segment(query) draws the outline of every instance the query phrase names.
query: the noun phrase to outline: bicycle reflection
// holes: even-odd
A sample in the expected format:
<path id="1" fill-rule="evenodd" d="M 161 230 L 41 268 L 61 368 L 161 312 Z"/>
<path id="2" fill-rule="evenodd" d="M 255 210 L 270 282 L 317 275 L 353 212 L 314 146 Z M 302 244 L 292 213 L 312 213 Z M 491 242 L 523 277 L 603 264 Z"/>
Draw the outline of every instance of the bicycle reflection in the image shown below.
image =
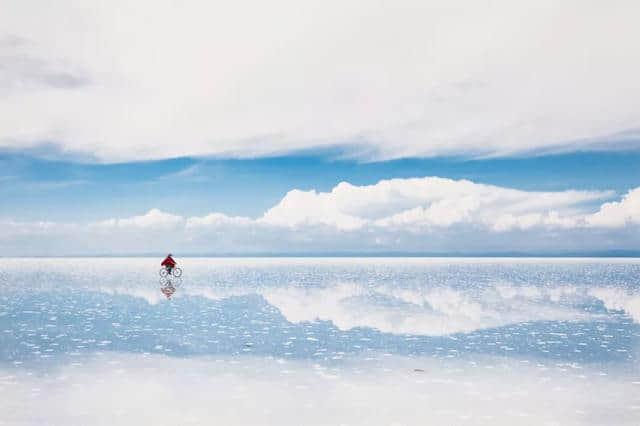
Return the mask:
<path id="1" fill-rule="evenodd" d="M 174 274 L 170 275 L 167 273 L 163 274 L 161 269 L 160 288 L 161 292 L 165 295 L 167 299 L 170 299 L 171 297 L 182 284 L 182 278 L 180 277 L 182 273 L 181 269 L 177 274 L 178 268 L 173 269 Z"/>
<path id="2" fill-rule="evenodd" d="M 176 289 L 172 284 L 173 283 L 168 283 L 168 284 L 160 288 L 161 291 L 166 297 L 168 299 L 175 293 Z"/>

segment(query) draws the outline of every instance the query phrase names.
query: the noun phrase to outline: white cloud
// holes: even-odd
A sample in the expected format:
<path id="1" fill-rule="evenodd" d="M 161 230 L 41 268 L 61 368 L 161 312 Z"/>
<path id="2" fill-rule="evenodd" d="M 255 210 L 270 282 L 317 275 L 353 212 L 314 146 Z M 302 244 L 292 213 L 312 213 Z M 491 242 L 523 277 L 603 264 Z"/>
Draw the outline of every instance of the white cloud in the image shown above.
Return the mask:
<path id="1" fill-rule="evenodd" d="M 291 191 L 274 207 L 267 211 L 262 219 L 267 223 L 288 226 L 297 226 L 303 224 L 319 224 L 330 225 L 342 230 L 357 229 L 369 224 L 381 227 L 404 227 L 408 226 L 445 227 L 461 223 L 475 223 L 490 226 L 497 230 L 507 230 L 513 228 L 525 229 L 540 224 L 550 226 L 565 224 L 558 216 L 558 208 L 568 212 L 578 204 L 605 198 L 613 194 L 609 191 L 531 192 L 475 183 L 465 180 L 454 180 L 436 177 L 383 180 L 374 185 L 355 186 L 345 182 L 339 184 L 329 193 L 295 190 Z M 548 217 L 544 217 L 540 212 L 545 212 Z M 549 208 L 555 209 L 546 213 Z"/>
<path id="2" fill-rule="evenodd" d="M 540 225 L 548 227 L 578 226 L 578 218 L 573 212 L 580 203 L 602 199 L 613 195 L 610 191 L 531 192 L 475 183 L 464 180 L 454 180 L 435 177 L 384 180 L 374 185 L 364 186 L 355 186 L 344 182 L 338 185 L 329 193 L 317 193 L 313 191 L 291 191 L 274 207 L 266 212 L 262 220 L 269 223 L 287 226 L 297 226 L 301 224 L 319 224 L 330 225 L 341 230 L 357 229 L 369 224 L 380 228 L 448 227 L 463 223 L 487 226 L 495 230 L 526 229 Z M 563 210 L 565 217 L 561 218 L 557 210 Z"/>
<path id="3" fill-rule="evenodd" d="M 259 218 L 235 217 L 216 212 L 200 217 L 187 217 L 152 209 L 145 214 L 128 218 L 114 218 L 87 224 L 59 224 L 52 222 L 28 222 L 4 220 L 6 231 L 0 237 L 29 252 L 55 253 L 84 248 L 91 253 L 117 252 L 196 251 L 222 252 L 307 251 L 339 250 L 356 251 L 381 250 L 414 251 L 563 250 L 601 250 L 609 248 L 638 249 L 637 242 L 640 220 L 640 188 L 633 189 L 618 202 L 607 202 L 598 207 L 594 204 L 614 196 L 613 191 L 572 191 L 548 192 L 526 191 L 435 177 L 384 180 L 373 185 L 357 186 L 344 182 L 327 192 L 292 190 Z M 4 244 L 8 254 L 14 254 L 11 244 Z"/>
<path id="4" fill-rule="evenodd" d="M 245 217 L 231 217 L 221 213 L 212 213 L 202 217 L 192 217 L 187 220 L 186 224 L 187 228 L 210 227 L 239 226 L 252 224 L 252 219 Z"/>
<path id="5" fill-rule="evenodd" d="M 59 143 L 62 152 L 87 154 L 108 161 L 199 155 L 256 155 L 348 143 L 361 145 L 359 155 L 380 158 L 446 154 L 507 154 L 532 150 L 579 149 L 596 142 L 608 146 L 637 144 L 640 119 L 640 56 L 635 54 L 640 33 L 635 18 L 640 11 L 637 1 L 622 1 L 613 6 L 597 2 L 563 3 L 549 0 L 515 4 L 509 1 L 453 3 L 441 0 L 388 3 L 326 1 L 313 5 L 290 1 L 259 3 L 141 1 L 79 2 L 68 0 L 52 3 L 30 0 L 7 4 L 0 17 L 0 115 L 8 125 L 0 126 L 0 146 L 21 149 L 47 142 Z"/>
<path id="6" fill-rule="evenodd" d="M 314 190 L 308 191 L 293 190 L 288 192 L 284 198 L 275 206 L 267 211 L 260 220 L 267 224 L 289 227 L 296 227 L 302 225 L 329 225 L 341 230 L 351 230 L 361 228 L 367 221 L 361 218 L 346 213 L 341 209 L 340 200 L 334 196 L 337 189 L 345 185 L 340 183 L 330 194 L 324 193 L 318 193 Z"/>
<path id="7" fill-rule="evenodd" d="M 621 227 L 627 224 L 636 224 L 640 223 L 640 187 L 628 192 L 620 202 L 614 202 L 606 203 L 601 206 L 600 210 L 587 218 L 587 222 L 592 226 L 615 227 Z"/>
<path id="8" fill-rule="evenodd" d="M 184 218 L 180 216 L 167 213 L 154 208 L 150 210 L 145 214 L 143 215 L 120 219 L 112 219 L 101 223 L 107 226 L 114 225 L 120 227 L 136 227 L 143 228 L 166 229 L 172 228 L 184 222 Z"/>

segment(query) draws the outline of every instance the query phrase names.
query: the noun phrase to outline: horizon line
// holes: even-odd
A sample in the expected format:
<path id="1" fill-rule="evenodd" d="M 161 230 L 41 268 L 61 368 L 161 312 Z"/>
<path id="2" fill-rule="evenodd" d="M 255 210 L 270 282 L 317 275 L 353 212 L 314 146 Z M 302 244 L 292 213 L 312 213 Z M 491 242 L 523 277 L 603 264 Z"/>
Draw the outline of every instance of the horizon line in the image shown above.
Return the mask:
<path id="1" fill-rule="evenodd" d="M 640 250 L 605 250 L 601 251 L 524 252 L 512 251 L 478 252 L 409 252 L 399 251 L 377 252 L 330 252 L 232 252 L 192 252 L 177 255 L 177 257 L 188 258 L 312 258 L 399 258 L 403 257 L 410 258 L 542 258 L 640 258 Z M 109 253 L 52 255 L 46 254 L 32 254 L 0 255 L 0 258 L 110 258 L 133 257 L 161 257 L 167 254 L 163 252 L 150 252 L 146 253 Z"/>

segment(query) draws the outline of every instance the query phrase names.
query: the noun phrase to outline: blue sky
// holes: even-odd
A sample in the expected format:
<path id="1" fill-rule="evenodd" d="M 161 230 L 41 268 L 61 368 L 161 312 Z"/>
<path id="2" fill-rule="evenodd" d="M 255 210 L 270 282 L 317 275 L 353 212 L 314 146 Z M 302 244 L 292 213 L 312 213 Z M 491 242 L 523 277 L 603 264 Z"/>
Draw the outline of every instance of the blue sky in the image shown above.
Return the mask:
<path id="1" fill-rule="evenodd" d="M 640 151 L 622 152 L 583 152 L 553 155 L 485 159 L 445 158 L 417 158 L 376 162 L 342 159 L 339 152 L 311 153 L 252 159 L 183 158 L 152 161 L 105 164 L 55 160 L 15 152 L 0 154 L 0 196 L 4 201 L 0 206 L 0 217 L 19 217 L 29 220 L 52 220 L 68 222 L 132 216 L 157 208 L 176 214 L 203 215 L 215 210 L 226 214 L 256 217 L 277 203 L 290 189 L 329 191 L 342 180 L 357 185 L 370 185 L 384 179 L 435 176 L 471 181 L 531 191 L 561 191 L 571 189 L 615 190 L 620 195 L 637 186 L 640 181 Z"/>
<path id="2" fill-rule="evenodd" d="M 5 152 L 0 158 L 2 173 L 0 216 L 7 222 L 3 255 L 71 255 L 159 253 L 169 251 L 185 254 L 302 253 L 374 253 L 378 252 L 463 253 L 525 252 L 542 254 L 589 253 L 638 249 L 638 231 L 633 201 L 628 195 L 640 182 L 639 151 L 580 152 L 552 155 L 478 159 L 456 157 L 407 159 L 373 162 L 346 159 L 338 152 L 309 153 L 250 159 L 185 158 L 108 164 L 38 157 L 30 153 Z M 616 212 L 602 212 L 606 202 L 612 202 Z M 344 204 L 345 195 L 358 205 L 354 209 Z M 417 214 L 422 217 L 405 220 L 402 215 Z M 523 209 L 521 203 L 534 205 Z"/>
<path id="3" fill-rule="evenodd" d="M 99 254 L 164 252 L 200 253 L 295 252 L 472 252 L 519 251 L 547 253 L 640 250 L 640 90 L 640 55 L 635 54 L 640 32 L 634 20 L 640 11 L 637 1 L 620 1 L 615 7 L 597 2 L 564 3 L 548 0 L 520 3 L 503 0 L 489 2 L 403 1 L 396 4 L 361 1 L 308 4 L 285 0 L 247 5 L 201 1 L 178 4 L 169 0 L 92 2 L 26 0 L 10 4 L 0 17 L 0 222 L 0 255 Z"/>

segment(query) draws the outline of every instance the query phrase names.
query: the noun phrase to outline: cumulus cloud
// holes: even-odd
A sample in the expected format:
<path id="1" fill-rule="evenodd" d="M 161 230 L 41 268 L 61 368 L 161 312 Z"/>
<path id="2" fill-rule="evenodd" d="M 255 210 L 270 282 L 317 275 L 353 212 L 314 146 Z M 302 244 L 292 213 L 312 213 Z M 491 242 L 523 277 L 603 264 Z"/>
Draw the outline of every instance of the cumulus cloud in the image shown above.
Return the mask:
<path id="1" fill-rule="evenodd" d="M 604 199 L 613 196 L 613 191 L 572 191 L 550 192 L 524 191 L 490 185 L 479 184 L 465 180 L 455 180 L 435 177 L 383 180 L 374 185 L 356 186 L 343 182 L 328 193 L 292 190 L 275 206 L 266 212 L 260 221 L 265 223 L 293 227 L 304 225 L 329 225 L 341 230 L 353 230 L 368 226 L 379 229 L 430 229 L 447 228 L 453 225 L 466 224 L 497 231 L 524 230 L 536 227 L 551 229 L 586 228 L 603 226 L 620 228 L 628 224 L 640 224 L 640 188 L 629 191 L 620 202 L 604 203 L 597 212 L 589 213 L 583 204 Z"/>
<path id="2" fill-rule="evenodd" d="M 186 223 L 187 228 L 210 227 L 231 226 L 238 225 L 236 226 L 249 225 L 253 222 L 250 218 L 244 217 L 231 217 L 221 213 L 212 213 L 202 217 L 189 217 Z"/>
<path id="3" fill-rule="evenodd" d="M 627 193 L 621 201 L 617 202 L 612 202 L 606 203 L 601 206 L 600 210 L 592 215 L 588 216 L 587 221 L 590 226 L 617 227 L 621 227 L 627 224 L 636 224 L 640 223 L 640 188 L 635 188 Z"/>
<path id="4" fill-rule="evenodd" d="M 506 155 L 516 152 L 551 150 L 637 146 L 640 117 L 640 57 L 634 53 L 640 32 L 634 19 L 640 9 L 636 1 L 618 1 L 614 7 L 599 2 L 563 3 L 548 0 L 514 4 L 510 1 L 461 3 L 439 0 L 387 3 L 326 1 L 313 6 L 292 1 L 260 3 L 198 1 L 178 4 L 171 1 L 54 2 L 30 0 L 7 4 L 0 18 L 0 115 L 7 124 L 0 127 L 0 147 L 25 149 L 47 142 L 58 144 L 61 152 L 88 155 L 103 161 L 133 160 L 191 155 L 253 156 L 307 148 L 349 144 L 357 146 L 356 154 L 370 159 L 447 154 Z"/>
<path id="5" fill-rule="evenodd" d="M 346 185 L 341 183 L 332 193 L 318 193 L 314 190 L 308 191 L 293 190 L 288 192 L 284 198 L 275 206 L 267 211 L 261 219 L 263 223 L 288 227 L 296 227 L 302 225 L 329 225 L 341 230 L 351 230 L 360 228 L 367 223 L 365 219 L 346 213 L 340 204 L 340 199 L 335 197 L 336 191 Z"/>
<path id="6" fill-rule="evenodd" d="M 110 228 L 114 227 L 125 228 L 129 227 L 133 228 L 152 229 L 170 229 L 184 222 L 184 218 L 180 216 L 167 213 L 155 208 L 150 210 L 144 215 L 129 217 L 131 218 L 114 219 L 116 218 L 109 219 L 91 224 L 99 227 Z"/>
<path id="7" fill-rule="evenodd" d="M 216 212 L 200 217 L 188 217 L 152 209 L 145 214 L 127 218 L 113 218 L 87 224 L 59 224 L 52 222 L 24 222 L 13 220 L 4 220 L 7 230 L 1 238 L 27 243 L 29 238 L 56 237 L 46 241 L 49 247 L 57 241 L 66 250 L 79 244 L 64 244 L 64 238 L 82 241 L 82 246 L 109 251 L 126 249 L 135 251 L 196 250 L 231 252 L 351 250 L 361 251 L 380 250 L 408 250 L 455 251 L 592 249 L 622 248 L 637 249 L 637 237 L 640 223 L 640 189 L 631 190 L 619 201 L 600 203 L 615 196 L 612 191 L 565 191 L 553 192 L 525 191 L 462 180 L 455 180 L 436 177 L 383 180 L 373 185 L 358 186 L 343 182 L 327 192 L 291 190 L 274 206 L 257 218 L 231 216 Z"/>

